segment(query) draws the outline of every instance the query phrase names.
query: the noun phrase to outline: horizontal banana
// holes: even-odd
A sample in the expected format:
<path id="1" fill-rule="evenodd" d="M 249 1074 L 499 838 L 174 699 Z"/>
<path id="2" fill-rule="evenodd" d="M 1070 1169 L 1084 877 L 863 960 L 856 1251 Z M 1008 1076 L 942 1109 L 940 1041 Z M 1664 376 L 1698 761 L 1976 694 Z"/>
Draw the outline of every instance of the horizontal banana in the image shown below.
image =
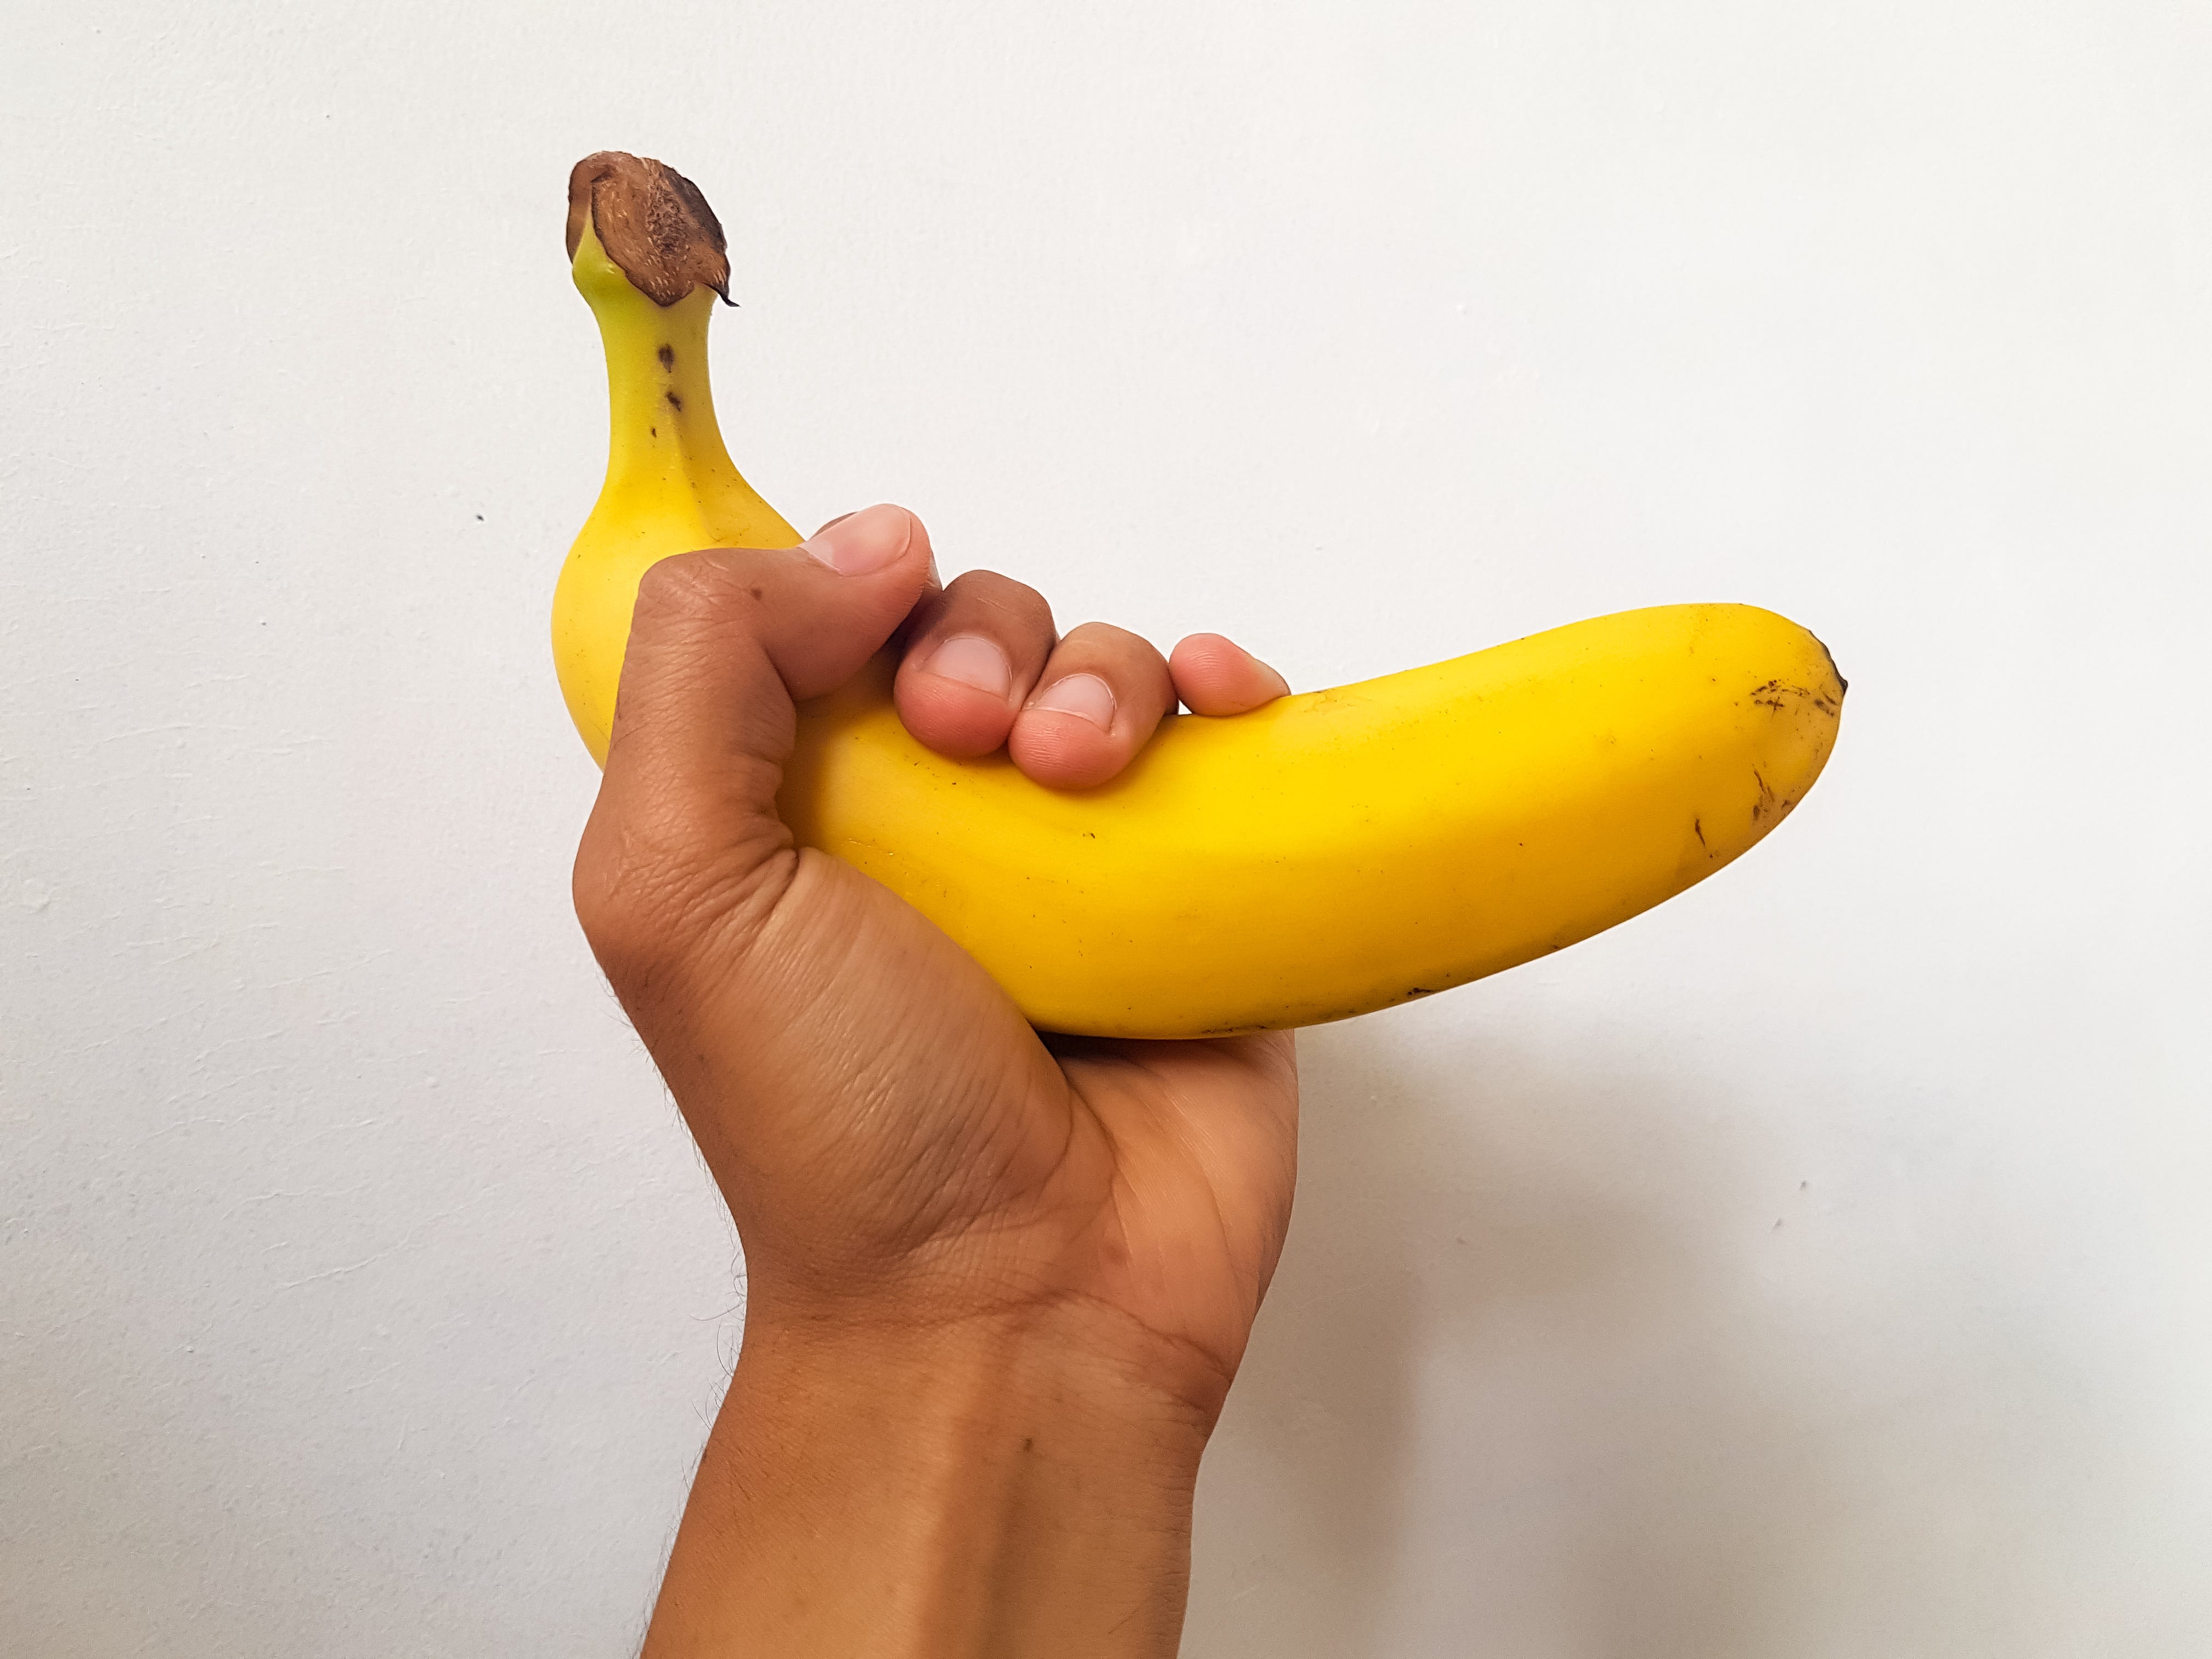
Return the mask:
<path id="1" fill-rule="evenodd" d="M 1172 715 L 1120 777 L 1092 791 L 1059 793 L 1030 781 L 1005 757 L 948 760 L 913 740 L 893 708 L 887 658 L 834 695 L 804 706 L 778 805 L 799 842 L 843 859 L 903 896 L 974 955 L 1041 1028 L 1105 1036 L 1195 1037 L 1323 1023 L 1422 997 L 1565 947 L 1664 901 L 1741 854 L 1784 817 L 1820 774 L 1837 731 L 1844 685 L 1818 640 L 1778 615 L 1745 605 L 1692 604 L 1605 616 L 1425 668 L 1280 701 L 1235 718 Z M 602 762 L 635 589 L 653 561 L 696 546 L 788 546 L 800 539 L 732 465 L 714 422 L 704 357 L 707 320 L 727 277 L 720 228 L 694 187 L 660 164 L 610 153 L 587 158 L 572 175 L 568 239 L 576 283 L 596 312 L 606 346 L 613 416 L 608 479 L 562 574 L 553 616 L 556 661 L 572 716 Z"/>

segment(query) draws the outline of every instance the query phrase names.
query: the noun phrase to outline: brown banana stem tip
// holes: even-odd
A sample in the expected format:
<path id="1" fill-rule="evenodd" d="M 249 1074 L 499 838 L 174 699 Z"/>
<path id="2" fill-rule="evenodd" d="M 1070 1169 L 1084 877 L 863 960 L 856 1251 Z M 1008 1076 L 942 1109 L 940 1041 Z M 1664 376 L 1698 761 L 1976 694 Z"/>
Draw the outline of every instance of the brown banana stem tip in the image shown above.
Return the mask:
<path id="1" fill-rule="evenodd" d="M 700 283 L 710 288 L 727 304 L 729 269 L 724 231 L 702 192 L 691 181 L 659 161 L 606 150 L 586 157 L 571 170 L 565 242 L 573 262 L 586 222 L 595 229 L 602 246 L 636 288 L 663 307 L 675 305 Z"/>

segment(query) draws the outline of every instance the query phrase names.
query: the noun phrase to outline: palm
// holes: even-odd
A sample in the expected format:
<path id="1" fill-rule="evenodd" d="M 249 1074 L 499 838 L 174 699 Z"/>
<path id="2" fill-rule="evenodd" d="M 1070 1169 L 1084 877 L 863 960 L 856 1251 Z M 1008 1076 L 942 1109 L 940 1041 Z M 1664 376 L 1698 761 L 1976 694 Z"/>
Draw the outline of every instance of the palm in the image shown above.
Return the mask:
<path id="1" fill-rule="evenodd" d="M 1122 1313 L 1163 1339 L 1187 1346 L 1230 1376 L 1278 1257 L 1289 1215 L 1296 1163 L 1296 1085 L 1291 1040 L 1287 1033 L 1197 1042 L 1108 1042 L 1054 1039 L 1078 1123 L 1096 1127 L 1071 1141 L 1071 1155 L 1054 1178 L 1097 1201 L 1097 1223 L 1070 1252 L 1065 1264 L 1073 1288 Z M 1086 1139 L 1109 1156 L 1081 1149 Z"/>
<path id="2" fill-rule="evenodd" d="M 1297 1089 L 1289 1033 L 1191 1042 L 1131 1042 L 1036 1035 L 973 958 L 904 902 L 843 864 L 810 852 L 766 932 L 772 977 L 737 971 L 717 987 L 729 1015 L 756 1034 L 726 1056 L 723 1088 L 695 1091 L 678 1065 L 670 1078 L 737 1217 L 759 1291 L 794 1273 L 897 1284 L 902 1304 L 937 1319 L 1072 1299 L 1109 1311 L 1189 1353 L 1226 1382 L 1281 1247 L 1295 1176 Z M 834 1091 L 794 1087 L 790 1080 L 829 1069 L 848 1080 Z"/>

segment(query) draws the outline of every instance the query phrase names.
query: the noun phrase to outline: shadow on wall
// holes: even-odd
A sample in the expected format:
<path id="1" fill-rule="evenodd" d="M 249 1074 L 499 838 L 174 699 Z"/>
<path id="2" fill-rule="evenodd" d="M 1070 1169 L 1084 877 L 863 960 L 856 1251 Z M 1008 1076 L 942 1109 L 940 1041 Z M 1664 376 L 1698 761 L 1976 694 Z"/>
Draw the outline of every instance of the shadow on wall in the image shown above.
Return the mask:
<path id="1" fill-rule="evenodd" d="M 1770 1614 L 1807 1595 L 1839 1503 L 1823 1472 L 1844 1451 L 1786 1414 L 1801 1363 L 1772 1363 L 1794 1345 L 1745 1267 L 1712 1258 L 1711 1200 L 1728 1186 L 1730 1126 L 1680 1080 L 1588 1054 L 1539 1060 L 1473 1029 L 1395 1026 L 1387 1017 L 1304 1033 L 1301 1188 L 1290 1244 L 1207 1466 L 1200 1504 L 1186 1659 L 1443 1659 L 1477 1652 L 1527 1659 L 1727 1659 L 1769 1654 Z"/>

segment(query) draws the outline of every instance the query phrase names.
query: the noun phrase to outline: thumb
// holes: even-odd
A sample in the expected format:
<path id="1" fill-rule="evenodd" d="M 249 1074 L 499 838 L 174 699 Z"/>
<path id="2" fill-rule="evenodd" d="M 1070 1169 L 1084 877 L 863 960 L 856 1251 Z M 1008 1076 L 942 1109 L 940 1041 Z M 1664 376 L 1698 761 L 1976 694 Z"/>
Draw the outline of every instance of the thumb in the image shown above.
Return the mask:
<path id="1" fill-rule="evenodd" d="M 628 958 L 649 972 L 701 914 L 740 902 L 790 853 L 790 836 L 775 814 L 775 796 L 795 738 L 795 702 L 825 694 L 848 680 L 891 635 L 931 580 L 931 544 L 920 520 L 902 508 L 880 505 L 836 521 L 796 548 L 773 550 L 717 549 L 666 558 L 647 570 L 637 593 L 600 793 L 578 854 L 574 891 L 580 920 L 611 978 Z"/>
<path id="2" fill-rule="evenodd" d="M 931 545 L 920 520 L 902 508 L 880 505 L 837 520 L 795 548 L 774 550 L 716 549 L 677 556 L 653 564 L 640 584 L 617 696 L 606 768 L 608 782 L 622 786 L 641 767 L 672 784 L 719 787 L 732 757 L 781 761 L 787 755 L 790 704 L 832 691 L 858 671 L 905 617 L 929 578 Z"/>

